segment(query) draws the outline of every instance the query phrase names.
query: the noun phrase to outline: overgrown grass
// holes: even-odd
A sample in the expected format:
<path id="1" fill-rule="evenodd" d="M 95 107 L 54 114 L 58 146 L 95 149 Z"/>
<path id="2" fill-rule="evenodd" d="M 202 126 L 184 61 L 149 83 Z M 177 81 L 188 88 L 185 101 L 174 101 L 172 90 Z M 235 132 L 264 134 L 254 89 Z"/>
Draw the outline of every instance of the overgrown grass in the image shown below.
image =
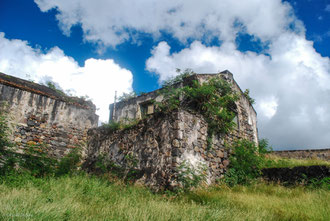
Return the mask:
<path id="1" fill-rule="evenodd" d="M 330 220 L 330 206 L 328 202 L 330 192 L 323 189 L 311 189 L 303 187 L 288 188 L 276 185 L 259 184 L 248 186 L 238 186 L 231 188 L 220 186 L 203 189 L 179 195 L 163 194 L 155 194 L 143 187 L 125 185 L 121 183 L 111 183 L 104 179 L 88 176 L 84 174 L 70 176 L 43 178 L 19 175 L 7 177 L 0 185 L 0 220 Z"/>
<path id="2" fill-rule="evenodd" d="M 325 160 L 317 159 L 303 159 L 285 158 L 281 157 L 271 154 L 267 154 L 266 159 L 268 159 L 267 163 L 263 166 L 266 168 L 277 168 L 288 167 L 290 168 L 300 166 L 310 166 L 319 165 L 330 166 L 330 162 Z"/>

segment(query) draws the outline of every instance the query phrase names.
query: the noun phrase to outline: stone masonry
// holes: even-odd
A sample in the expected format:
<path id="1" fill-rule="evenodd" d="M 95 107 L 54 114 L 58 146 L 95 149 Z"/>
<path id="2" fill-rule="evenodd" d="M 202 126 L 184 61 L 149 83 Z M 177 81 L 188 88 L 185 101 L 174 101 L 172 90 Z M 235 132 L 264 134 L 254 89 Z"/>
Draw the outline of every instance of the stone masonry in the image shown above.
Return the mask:
<path id="1" fill-rule="evenodd" d="M 9 114 L 8 118 L 10 122 L 12 131 L 12 135 L 11 139 L 15 142 L 18 152 L 22 152 L 26 148 L 37 145 L 48 150 L 50 155 L 58 158 L 63 156 L 71 149 L 87 143 L 87 131 L 89 128 L 96 127 L 98 123 L 98 117 L 95 113 L 96 107 L 91 102 L 72 97 L 67 97 L 48 87 L 0 73 L 0 102 L 7 110 Z"/>
<path id="2" fill-rule="evenodd" d="M 179 185 L 178 180 L 179 174 L 185 172 L 181 165 L 187 165 L 197 171 L 202 172 L 206 177 L 207 184 L 213 183 L 217 180 L 222 178 L 229 163 L 230 149 L 226 148 L 226 144 L 230 144 L 234 139 L 243 138 L 250 140 L 257 143 L 256 114 L 252 106 L 242 93 L 237 84 L 233 82 L 233 86 L 235 90 L 242 94 L 236 104 L 237 106 L 237 126 L 229 135 L 222 135 L 218 134 L 213 137 L 212 147 L 208 148 L 208 125 L 203 116 L 197 113 L 179 108 L 178 110 L 167 114 L 159 112 L 147 115 L 143 118 L 134 126 L 123 130 L 112 131 L 105 127 L 96 128 L 89 130 L 88 135 L 89 145 L 85 167 L 89 170 L 95 170 L 98 161 L 102 158 L 107 160 L 113 166 L 135 171 L 137 181 L 156 189 L 167 188 L 174 188 Z M 151 93 L 117 104 L 117 109 L 114 118 L 120 122 L 120 116 L 133 118 L 139 114 L 139 104 L 145 104 L 143 97 L 152 98 L 156 93 L 151 91 Z M 212 75 L 202 75 L 203 79 Z"/>
<path id="3" fill-rule="evenodd" d="M 330 150 L 329 148 L 327 149 L 315 149 L 297 150 L 288 150 L 278 151 L 274 151 L 270 154 L 275 155 L 281 157 L 287 158 L 306 159 L 318 159 L 330 161 Z"/>

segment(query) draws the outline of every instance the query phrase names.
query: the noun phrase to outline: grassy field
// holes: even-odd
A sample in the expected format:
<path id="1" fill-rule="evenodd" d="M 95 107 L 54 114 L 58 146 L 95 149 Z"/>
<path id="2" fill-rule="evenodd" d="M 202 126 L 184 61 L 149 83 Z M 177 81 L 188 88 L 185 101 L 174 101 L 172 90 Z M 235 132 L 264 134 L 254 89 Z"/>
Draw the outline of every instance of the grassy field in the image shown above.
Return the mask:
<path id="1" fill-rule="evenodd" d="M 238 186 L 231 188 L 224 186 L 211 187 L 177 195 L 171 194 L 159 194 L 152 193 L 147 189 L 142 187 L 126 185 L 118 182 L 110 182 L 105 179 L 79 174 L 81 175 L 66 176 L 58 178 L 49 178 L 39 179 L 30 177 L 16 176 L 7 177 L 0 185 L 0 220 L 232 220 L 330 220 L 330 191 L 325 189 L 312 189 L 304 187 L 289 188 L 277 185 L 257 184 L 249 186 Z"/>
<path id="2" fill-rule="evenodd" d="M 290 168 L 300 166 L 307 166 L 320 165 L 329 166 L 330 168 L 330 161 L 323 160 L 317 159 L 301 159 L 287 158 L 283 158 L 272 154 L 268 154 L 265 159 L 269 159 L 269 163 L 264 166 L 269 168 L 274 167 L 278 168 L 283 167 L 288 167 Z"/>

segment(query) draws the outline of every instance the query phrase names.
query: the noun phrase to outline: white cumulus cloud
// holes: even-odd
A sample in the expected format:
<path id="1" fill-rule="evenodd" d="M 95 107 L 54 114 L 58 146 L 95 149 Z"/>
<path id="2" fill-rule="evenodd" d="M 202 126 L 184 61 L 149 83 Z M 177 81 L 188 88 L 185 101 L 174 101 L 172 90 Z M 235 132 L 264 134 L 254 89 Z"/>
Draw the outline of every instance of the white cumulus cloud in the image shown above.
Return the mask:
<path id="1" fill-rule="evenodd" d="M 123 0 L 119 1 L 111 0 L 35 0 L 41 11 L 46 12 L 55 8 L 60 27 L 66 35 L 70 35 L 70 29 L 75 25 L 81 25 L 84 35 L 84 40 L 97 43 L 101 46 L 110 46 L 114 47 L 126 41 L 137 42 L 143 40 L 146 33 L 157 40 L 164 32 L 177 39 L 187 47 L 177 52 L 171 52 L 171 46 L 165 41 L 160 42 L 152 51 L 152 55 L 146 62 L 147 70 L 156 73 L 161 81 L 176 75 L 176 68 L 184 69 L 191 68 L 196 72 L 215 72 L 227 69 L 234 73 L 234 77 L 243 89 L 249 88 L 252 96 L 256 99 L 256 107 L 258 114 L 260 135 L 270 139 L 271 143 L 277 148 L 303 147 L 307 148 L 320 147 L 329 147 L 330 141 L 330 94 L 329 87 L 330 64 L 329 57 L 323 57 L 316 52 L 311 41 L 306 40 L 305 33 L 305 28 L 302 22 L 295 17 L 294 11 L 289 3 L 281 0 L 246 0 L 242 1 L 226 0 L 168 0 L 164 1 L 150 0 Z M 243 52 L 239 50 L 236 41 L 239 34 L 248 34 L 263 47 L 261 52 L 257 53 L 250 51 Z M 221 46 L 206 46 L 215 39 L 219 41 Z"/>
<path id="2" fill-rule="evenodd" d="M 256 109 L 258 113 L 259 131 L 261 137 L 269 138 L 275 148 L 327 148 L 330 143 L 330 61 L 328 57 L 323 57 L 314 50 L 312 42 L 308 41 L 303 37 L 292 33 L 286 33 L 273 41 L 268 51 L 269 55 L 259 54 L 252 52 L 241 52 L 231 43 L 225 43 L 218 47 L 208 47 L 197 41 L 193 42 L 190 46 L 176 53 L 170 53 L 170 46 L 165 42 L 161 42 L 152 50 L 152 55 L 146 62 L 147 69 L 158 74 L 161 81 L 177 75 L 176 68 L 184 69 L 189 68 L 198 73 L 215 73 L 228 69 L 233 73 L 236 80 L 243 90 L 249 87 L 252 97 L 256 99 Z"/>
<path id="3" fill-rule="evenodd" d="M 85 40 L 96 42 L 106 46 L 115 46 L 129 40 L 138 38 L 138 32 L 148 33 L 156 38 L 164 31 L 171 34 L 176 38 L 183 42 L 190 38 L 200 39 L 204 38 L 209 39 L 216 38 L 227 41 L 234 40 L 237 32 L 244 31 L 256 36 L 264 41 L 270 40 L 276 36 L 280 35 L 282 31 L 290 26 L 295 27 L 297 31 L 303 32 L 304 28 L 298 20 L 294 19 L 291 6 L 287 3 L 282 3 L 281 0 L 246 0 L 242 1 L 224 0 L 188 0 L 168 0 L 164 1 L 150 0 L 96 0 L 92 1 L 88 0 L 35 0 L 41 11 L 46 12 L 54 8 L 58 12 L 56 16 L 59 22 L 61 28 L 65 34 L 69 35 L 71 27 L 75 25 L 81 25 L 84 32 Z"/>
<path id="4" fill-rule="evenodd" d="M 132 91 L 132 73 L 128 70 L 119 66 L 111 59 L 104 60 L 91 58 L 86 60 L 84 66 L 80 67 L 76 61 L 72 57 L 66 56 L 62 50 L 57 47 L 55 47 L 44 53 L 38 49 L 32 48 L 26 41 L 18 40 L 10 40 L 5 37 L 4 33 L 0 33 L 0 72 L 4 73 L 25 79 L 32 80 L 38 82 L 42 82 L 46 80 L 51 80 L 57 83 L 65 90 L 70 90 L 74 95 L 83 96 L 88 95 L 99 109 L 97 113 L 100 117 L 100 121 L 104 122 L 108 121 L 109 116 L 108 109 L 109 104 L 113 102 L 115 90 L 120 93 Z"/>

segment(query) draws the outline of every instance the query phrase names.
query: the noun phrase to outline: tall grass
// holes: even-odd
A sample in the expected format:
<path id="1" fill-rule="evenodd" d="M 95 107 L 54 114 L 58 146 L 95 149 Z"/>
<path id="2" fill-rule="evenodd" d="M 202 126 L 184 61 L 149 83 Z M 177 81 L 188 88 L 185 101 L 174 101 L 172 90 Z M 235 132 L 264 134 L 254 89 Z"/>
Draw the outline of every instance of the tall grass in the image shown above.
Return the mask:
<path id="1" fill-rule="evenodd" d="M 111 183 L 104 179 L 82 175 L 65 176 L 57 178 L 36 178 L 22 175 L 16 176 L 10 176 L 0 184 L 0 220 L 330 220 L 330 206 L 328 202 L 330 196 L 330 192 L 323 189 L 310 189 L 302 187 L 288 188 L 276 185 L 259 184 L 248 186 L 238 186 L 231 188 L 224 186 L 218 186 L 178 195 L 152 193 L 144 187 L 125 185 L 121 183 Z"/>

